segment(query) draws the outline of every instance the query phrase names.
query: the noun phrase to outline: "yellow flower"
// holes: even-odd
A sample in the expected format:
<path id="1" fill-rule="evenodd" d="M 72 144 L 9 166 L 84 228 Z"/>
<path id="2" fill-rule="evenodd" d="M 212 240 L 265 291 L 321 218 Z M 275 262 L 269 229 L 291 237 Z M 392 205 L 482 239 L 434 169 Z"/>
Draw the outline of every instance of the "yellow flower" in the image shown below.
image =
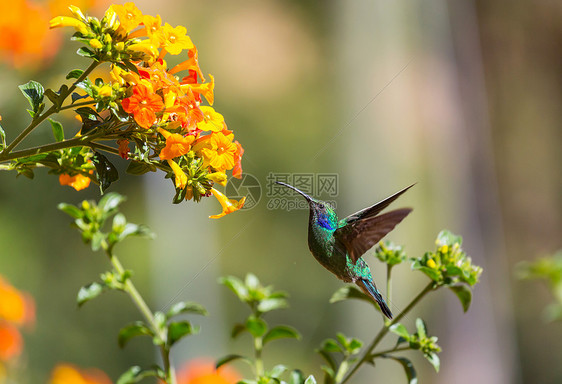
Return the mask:
<path id="1" fill-rule="evenodd" d="M 207 175 L 207 178 L 223 186 L 226 186 L 227 180 L 227 176 L 225 172 L 215 172 Z"/>
<path id="2" fill-rule="evenodd" d="M 167 22 L 157 33 L 156 35 L 160 42 L 160 47 L 164 48 L 166 52 L 168 52 L 173 55 L 177 55 L 183 50 L 188 50 L 193 48 L 194 46 L 189 36 L 186 35 L 187 31 L 185 27 L 181 26 L 174 28 L 170 25 Z"/>
<path id="3" fill-rule="evenodd" d="M 112 89 L 111 85 L 107 84 L 104 84 L 98 91 L 98 95 L 102 97 L 111 97 L 112 95 Z"/>
<path id="4" fill-rule="evenodd" d="M 220 192 L 213 188 L 211 188 L 211 192 L 217 199 L 221 205 L 223 210 L 219 215 L 212 215 L 208 217 L 210 218 L 217 219 L 236 211 L 243 207 L 245 201 L 245 197 L 244 197 L 238 201 L 229 198 Z"/>
<path id="5" fill-rule="evenodd" d="M 204 120 L 197 123 L 197 127 L 203 131 L 207 131 L 220 132 L 225 128 L 224 119 L 223 115 L 215 111 L 212 107 L 206 106 L 200 106 L 200 109 L 204 116 Z"/>
<path id="6" fill-rule="evenodd" d="M 176 162 L 170 159 L 166 160 L 172 169 L 175 175 L 175 184 L 176 188 L 182 189 L 186 187 L 187 183 L 187 176 L 181 168 Z"/>
<path id="7" fill-rule="evenodd" d="M 73 27 L 79 32 L 84 35 L 88 35 L 89 30 L 85 23 L 81 21 L 71 17 L 63 16 L 57 16 L 50 20 L 49 24 L 51 29 L 60 27 L 64 27 L 68 26 Z"/>
<path id="8" fill-rule="evenodd" d="M 146 33 L 149 37 L 151 37 L 157 33 L 161 28 L 161 23 L 162 23 L 160 15 L 156 15 L 155 17 L 150 15 L 146 15 L 144 16 L 143 17 L 143 23 L 145 27 Z"/>
<path id="9" fill-rule="evenodd" d="M 95 49 L 99 49 L 103 48 L 103 44 L 97 39 L 90 39 L 89 43 L 91 47 Z"/>
<path id="10" fill-rule="evenodd" d="M 128 33 L 137 27 L 143 20 L 142 12 L 138 9 L 134 3 L 129 2 L 122 5 L 115 5 L 115 4 L 111 6 L 114 12 L 118 15 L 121 27 Z"/>
<path id="11" fill-rule="evenodd" d="M 213 132 L 208 142 L 209 148 L 202 148 L 201 151 L 205 159 L 217 171 L 223 171 L 232 169 L 236 163 L 234 158 L 237 152 L 237 146 L 232 142 L 233 134 L 226 136 L 221 132 Z"/>

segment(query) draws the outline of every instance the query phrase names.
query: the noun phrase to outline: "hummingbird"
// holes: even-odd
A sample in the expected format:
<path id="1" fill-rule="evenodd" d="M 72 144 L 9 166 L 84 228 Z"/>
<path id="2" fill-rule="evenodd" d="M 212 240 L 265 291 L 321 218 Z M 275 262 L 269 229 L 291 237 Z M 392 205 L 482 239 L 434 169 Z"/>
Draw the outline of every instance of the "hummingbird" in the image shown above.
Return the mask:
<path id="1" fill-rule="evenodd" d="M 401 208 L 379 215 L 379 213 L 415 184 L 413 184 L 399 191 L 377 203 L 339 220 L 335 211 L 328 203 L 313 198 L 296 188 L 280 181 L 276 181 L 277 184 L 290 188 L 304 197 L 308 203 L 309 209 L 308 245 L 312 254 L 320 264 L 344 282 L 357 284 L 363 292 L 373 299 L 379 306 L 382 313 L 391 320 L 392 313 L 376 286 L 367 263 L 362 259 L 362 255 L 376 244 L 411 212 L 412 208 Z"/>

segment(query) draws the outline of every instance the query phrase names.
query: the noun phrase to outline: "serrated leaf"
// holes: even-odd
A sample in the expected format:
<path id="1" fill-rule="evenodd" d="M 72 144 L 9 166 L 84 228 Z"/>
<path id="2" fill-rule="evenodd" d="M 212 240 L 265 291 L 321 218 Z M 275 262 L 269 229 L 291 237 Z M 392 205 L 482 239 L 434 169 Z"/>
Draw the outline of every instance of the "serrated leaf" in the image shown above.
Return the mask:
<path id="1" fill-rule="evenodd" d="M 116 383 L 117 384 L 132 384 L 137 383 L 145 378 L 150 377 L 158 377 L 164 380 L 164 378 L 160 369 L 156 369 L 142 370 L 142 368 L 138 366 L 134 366 L 120 376 Z"/>
<path id="2" fill-rule="evenodd" d="M 246 327 L 251 334 L 255 337 L 261 337 L 266 333 L 267 329 L 267 325 L 264 320 L 261 319 L 253 316 L 251 316 L 247 319 L 246 323 Z"/>
<path id="3" fill-rule="evenodd" d="M 193 327 L 190 322 L 186 321 L 181 321 L 179 322 L 171 322 L 168 326 L 168 345 L 171 346 L 173 345 L 182 338 L 196 333 L 198 332 L 198 329 Z"/>
<path id="4" fill-rule="evenodd" d="M 115 167 L 105 156 L 98 152 L 94 150 L 94 156 L 92 157 L 92 161 L 96 169 L 98 176 L 98 180 L 100 185 L 100 189 L 103 195 L 105 191 L 111 184 L 119 179 L 118 171 Z"/>
<path id="5" fill-rule="evenodd" d="M 263 339 L 263 343 L 264 345 L 269 342 L 275 340 L 284 338 L 288 338 L 301 339 L 301 334 L 293 328 L 289 326 L 279 325 L 274 327 L 266 333 Z"/>
<path id="6" fill-rule="evenodd" d="M 61 203 L 59 204 L 58 204 L 57 208 L 70 216 L 75 219 L 79 219 L 83 216 L 83 212 L 77 207 L 73 205 L 65 203 Z"/>
<path id="7" fill-rule="evenodd" d="M 128 166 L 126 170 L 127 173 L 135 175 L 140 175 L 144 174 L 148 172 L 154 172 L 158 169 L 154 165 L 146 162 L 140 161 L 131 161 Z"/>
<path id="8" fill-rule="evenodd" d="M 246 287 L 242 281 L 238 278 L 233 276 L 226 276 L 228 277 L 223 277 L 219 279 L 220 283 L 226 286 L 234 292 L 238 297 L 241 301 L 245 301 L 248 296 L 248 291 Z"/>
<path id="9" fill-rule="evenodd" d="M 128 341 L 134 337 L 141 336 L 148 336 L 153 337 L 154 335 L 153 331 L 142 322 L 138 321 L 127 325 L 120 330 L 118 336 L 118 344 L 122 349 Z"/>
<path id="10" fill-rule="evenodd" d="M 19 86 L 19 88 L 29 102 L 32 108 L 33 112 L 38 113 L 44 97 L 44 90 L 43 86 L 39 83 L 35 81 L 30 81 L 27 83 Z"/>
<path id="11" fill-rule="evenodd" d="M 472 293 L 470 289 L 465 285 L 464 284 L 461 284 L 457 285 L 449 286 L 449 288 L 459 299 L 462 305 L 464 313 L 465 311 L 466 313 L 470 306 L 472 298 Z"/>
<path id="12" fill-rule="evenodd" d="M 174 304 L 167 313 L 166 316 L 168 319 L 180 314 L 186 313 L 203 315 L 204 316 L 208 315 L 207 310 L 201 305 L 197 303 L 193 302 L 179 302 Z"/>
<path id="13" fill-rule="evenodd" d="M 409 384 L 417 384 L 417 374 L 415 369 L 412 363 L 409 359 L 402 357 L 398 357 L 390 355 L 381 355 L 381 357 L 391 359 L 396 361 L 402 365 L 403 367 Z"/>
<path id="14" fill-rule="evenodd" d="M 250 361 L 245 357 L 237 354 L 230 354 L 218 359 L 216 365 L 216 369 L 217 369 L 224 365 L 236 360 L 243 360 L 249 364 L 252 365 Z"/>
<path id="15" fill-rule="evenodd" d="M 410 336 L 410 335 L 408 331 L 404 325 L 400 323 L 397 323 L 392 325 L 389 329 L 391 332 L 396 334 L 406 340 L 409 340 Z"/>
<path id="16" fill-rule="evenodd" d="M 286 308 L 288 307 L 288 302 L 284 299 L 269 298 L 260 301 L 257 308 L 259 312 L 265 313 L 274 310 Z"/>
<path id="17" fill-rule="evenodd" d="M 49 118 L 49 122 L 50 122 L 54 137 L 57 142 L 60 142 L 64 140 L 64 132 L 62 124 L 59 122 Z"/>
<path id="18" fill-rule="evenodd" d="M 345 300 L 350 299 L 357 299 L 365 301 L 374 304 L 374 302 L 365 294 L 360 290 L 354 286 L 349 285 L 340 288 L 334 293 L 330 299 L 329 303 L 334 303 Z"/>
<path id="19" fill-rule="evenodd" d="M 93 299 L 103 293 L 107 287 L 105 285 L 95 282 L 91 283 L 91 284 L 81 287 L 77 295 L 77 303 L 79 307 L 83 305 L 86 302 Z"/>
<path id="20" fill-rule="evenodd" d="M 71 71 L 66 75 L 66 79 L 79 79 L 80 77 L 84 72 L 83 70 L 79 69 L 75 69 Z"/>

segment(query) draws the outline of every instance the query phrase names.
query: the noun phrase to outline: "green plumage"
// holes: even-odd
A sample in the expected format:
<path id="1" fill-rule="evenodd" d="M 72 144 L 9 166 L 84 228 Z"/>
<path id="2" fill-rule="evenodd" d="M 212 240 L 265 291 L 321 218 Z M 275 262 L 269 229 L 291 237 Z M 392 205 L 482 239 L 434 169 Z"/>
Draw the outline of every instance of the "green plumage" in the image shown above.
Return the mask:
<path id="1" fill-rule="evenodd" d="M 310 210 L 308 234 L 308 244 L 311 252 L 318 262 L 344 282 L 357 284 L 363 291 L 379 304 L 382 312 L 387 318 L 392 318 L 392 313 L 374 284 L 371 273 L 367 264 L 361 257 L 365 252 L 378 242 L 412 211 L 408 208 L 400 209 L 378 215 L 381 211 L 411 186 L 402 190 L 374 205 L 338 221 L 337 214 L 329 204 L 312 198 L 296 188 L 284 183 L 276 182 L 294 190 L 303 196 L 309 204 Z"/>

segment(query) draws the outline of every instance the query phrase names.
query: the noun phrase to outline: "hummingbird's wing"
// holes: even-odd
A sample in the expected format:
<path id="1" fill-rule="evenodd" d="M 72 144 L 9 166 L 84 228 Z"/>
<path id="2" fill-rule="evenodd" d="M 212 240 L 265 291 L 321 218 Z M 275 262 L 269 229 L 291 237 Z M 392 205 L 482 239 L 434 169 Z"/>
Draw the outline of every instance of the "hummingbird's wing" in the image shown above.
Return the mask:
<path id="1" fill-rule="evenodd" d="M 343 226 L 357 220 L 360 220 L 375 216 L 387 207 L 402 194 L 412 187 L 416 183 L 414 183 L 377 203 L 372 206 L 368 207 L 353 214 L 339 221 L 339 226 Z"/>
<path id="2" fill-rule="evenodd" d="M 377 216 L 369 216 L 366 218 L 352 221 L 346 225 L 337 229 L 334 233 L 337 242 L 344 246 L 354 265 L 360 257 L 368 250 L 374 246 L 413 210 L 409 208 L 402 208 Z"/>

